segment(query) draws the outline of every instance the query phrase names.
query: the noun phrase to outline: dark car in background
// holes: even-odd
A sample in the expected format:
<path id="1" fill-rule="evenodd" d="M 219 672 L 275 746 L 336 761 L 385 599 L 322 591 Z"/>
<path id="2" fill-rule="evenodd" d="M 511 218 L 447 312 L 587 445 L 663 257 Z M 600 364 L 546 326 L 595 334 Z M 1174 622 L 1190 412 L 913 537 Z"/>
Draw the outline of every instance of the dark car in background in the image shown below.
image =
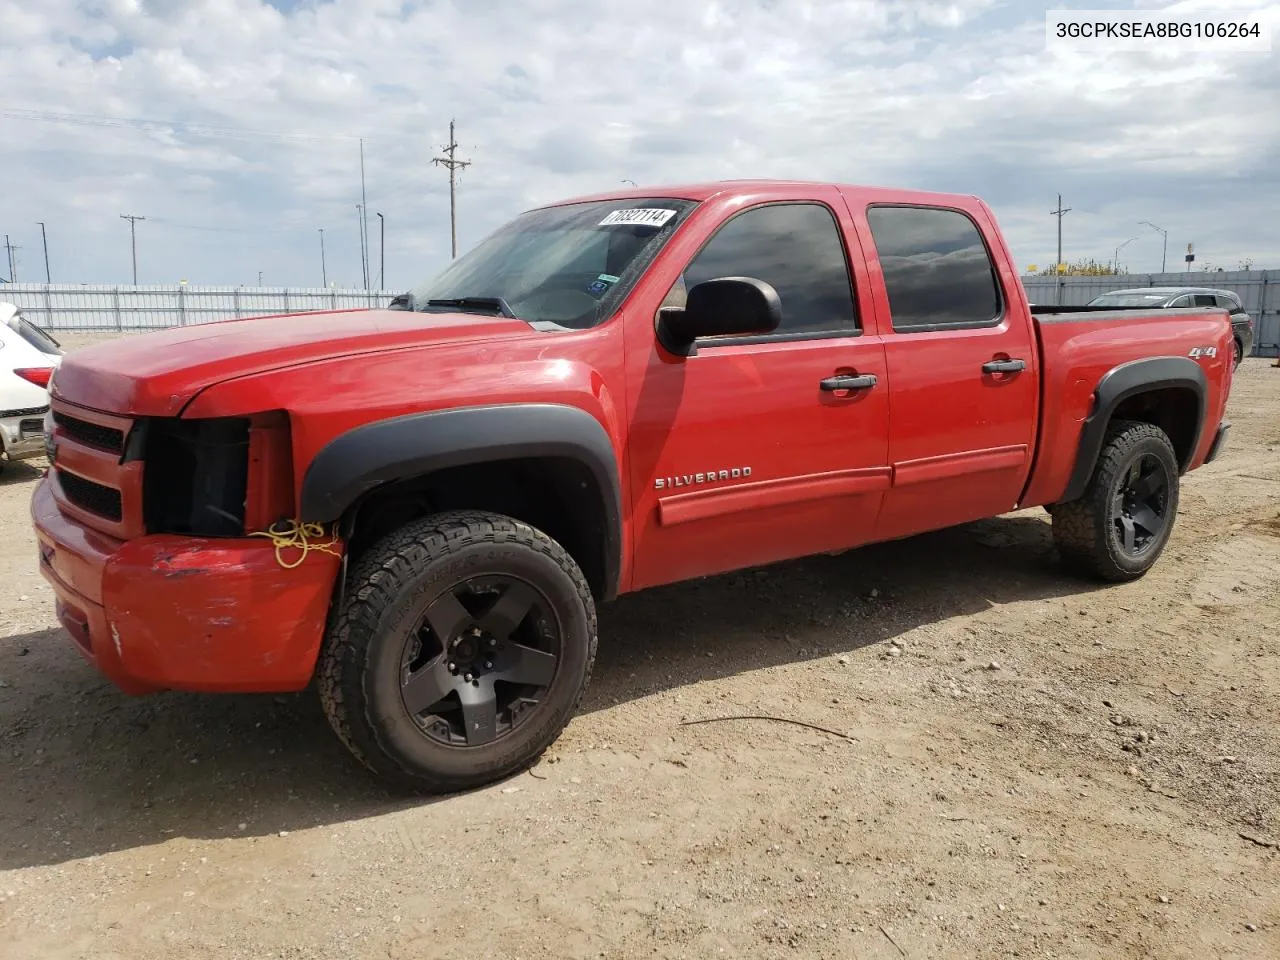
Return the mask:
<path id="1" fill-rule="evenodd" d="M 1238 294 L 1218 288 L 1189 287 L 1154 287 L 1126 289 L 1109 292 L 1090 301 L 1089 306 L 1111 308 L 1193 308 L 1216 307 L 1228 310 L 1232 325 L 1236 365 L 1252 352 L 1254 336 L 1254 321 L 1244 308 Z"/>

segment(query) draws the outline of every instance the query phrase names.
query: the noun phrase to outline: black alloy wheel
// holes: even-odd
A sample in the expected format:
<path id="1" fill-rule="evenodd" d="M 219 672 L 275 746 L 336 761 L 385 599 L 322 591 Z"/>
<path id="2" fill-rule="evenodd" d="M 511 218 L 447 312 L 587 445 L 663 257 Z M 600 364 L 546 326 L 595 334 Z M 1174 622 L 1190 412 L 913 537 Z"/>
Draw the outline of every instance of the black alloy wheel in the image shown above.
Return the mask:
<path id="1" fill-rule="evenodd" d="M 1160 540 L 1167 522 L 1168 493 L 1171 481 L 1165 464 L 1161 458 L 1151 453 L 1143 453 L 1134 459 L 1127 472 L 1120 477 L 1112 501 L 1111 522 L 1120 548 L 1130 557 L 1136 559 Z"/>
<path id="2" fill-rule="evenodd" d="M 564 548 L 544 532 L 512 517 L 481 511 L 450 511 L 413 520 L 368 548 L 351 567 L 341 607 L 333 612 L 317 668 L 317 686 L 329 723 L 353 755 L 385 783 L 417 792 L 440 793 L 475 788 L 501 779 L 533 764 L 569 722 L 589 683 L 598 641 L 594 598 L 582 570 Z"/>
<path id="3" fill-rule="evenodd" d="M 511 733 L 546 693 L 555 677 L 561 642 L 561 630 L 547 599 L 529 583 L 506 575 L 469 578 L 447 589 L 430 604 L 404 646 L 401 696 L 405 708 L 429 736 L 447 746 L 481 746 Z"/>
<path id="4" fill-rule="evenodd" d="M 1054 504 L 1051 512 L 1053 540 L 1063 561 L 1078 572 L 1110 582 L 1130 581 L 1145 575 L 1163 553 L 1173 531 L 1179 503 L 1179 461 L 1168 435 L 1156 424 L 1118 419 L 1108 425 L 1102 446 L 1086 488 L 1079 498 Z"/>

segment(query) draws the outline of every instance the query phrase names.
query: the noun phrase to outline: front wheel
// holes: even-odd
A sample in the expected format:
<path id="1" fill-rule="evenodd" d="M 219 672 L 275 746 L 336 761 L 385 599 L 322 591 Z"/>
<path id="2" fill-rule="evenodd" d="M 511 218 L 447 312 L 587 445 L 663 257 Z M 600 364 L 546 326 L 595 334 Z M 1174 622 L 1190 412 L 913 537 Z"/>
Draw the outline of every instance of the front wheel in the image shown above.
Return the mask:
<path id="1" fill-rule="evenodd" d="M 318 684 L 324 709 L 339 738 L 364 765 L 389 784 L 432 793 L 469 789 L 500 779 L 532 764 L 567 724 L 587 687 L 597 647 L 596 611 L 587 582 L 577 564 L 554 540 L 528 525 L 501 515 L 469 511 L 440 514 L 410 523 L 372 547 L 358 562 L 348 582 L 344 604 L 332 620 L 320 658 Z"/>
<path id="2" fill-rule="evenodd" d="M 1237 339 L 1233 341 L 1234 368 L 1238 368 L 1242 361 L 1244 356 L 1243 351 L 1243 346 L 1241 341 Z"/>
<path id="3" fill-rule="evenodd" d="M 1053 539 L 1063 560 L 1081 572 L 1115 582 L 1138 579 L 1152 567 L 1165 548 L 1174 526 L 1179 500 L 1179 470 L 1174 449 L 1167 435 L 1157 426 L 1145 422 L 1117 421 L 1109 427 L 1096 466 L 1083 495 L 1077 500 L 1055 505 L 1052 521 Z"/>

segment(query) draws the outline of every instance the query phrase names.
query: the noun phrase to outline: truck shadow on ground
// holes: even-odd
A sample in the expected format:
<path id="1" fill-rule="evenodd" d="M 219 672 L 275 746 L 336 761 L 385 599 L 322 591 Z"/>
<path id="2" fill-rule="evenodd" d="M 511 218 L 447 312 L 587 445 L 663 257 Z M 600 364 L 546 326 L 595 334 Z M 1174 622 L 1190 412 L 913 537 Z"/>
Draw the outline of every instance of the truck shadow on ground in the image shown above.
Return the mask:
<path id="1" fill-rule="evenodd" d="M 48 629 L 0 641 L 0 761 L 0 870 L 45 865 L 180 838 L 259 836 L 378 815 L 427 803 L 465 802 L 462 797 L 408 798 L 382 790 L 351 760 L 330 731 L 312 692 L 286 696 L 201 696 L 176 693 L 133 699 L 120 694 L 84 664 L 58 630 Z M 919 625 L 976 613 L 997 604 L 1078 594 L 1095 588 L 1058 570 L 1053 558 L 1048 525 L 1036 516 L 1002 518 L 902 541 L 646 591 L 602 608 L 599 663 L 581 717 L 670 688 L 860 649 L 893 638 Z"/>
<path id="2" fill-rule="evenodd" d="M 42 476 L 47 466 L 47 461 L 42 457 L 30 460 L 9 461 L 5 460 L 0 463 L 0 487 L 35 482 Z"/>

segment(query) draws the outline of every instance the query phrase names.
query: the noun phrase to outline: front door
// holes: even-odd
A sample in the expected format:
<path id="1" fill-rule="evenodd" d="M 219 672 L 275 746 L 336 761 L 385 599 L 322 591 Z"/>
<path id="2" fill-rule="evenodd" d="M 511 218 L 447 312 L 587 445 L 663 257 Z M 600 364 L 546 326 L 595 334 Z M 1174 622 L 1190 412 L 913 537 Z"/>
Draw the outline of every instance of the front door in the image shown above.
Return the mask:
<path id="1" fill-rule="evenodd" d="M 887 487 L 888 385 L 882 344 L 862 337 L 842 228 L 849 219 L 834 190 L 826 200 L 764 204 L 731 215 L 692 258 L 664 302 L 677 305 L 689 287 L 716 277 L 745 276 L 769 282 L 779 292 L 784 322 L 772 335 L 700 340 L 692 356 L 674 357 L 655 344 L 651 323 L 632 323 L 628 329 L 628 381 L 632 386 L 629 461 L 634 513 L 633 589 L 855 545 L 870 538 L 883 492 Z"/>
<path id="2" fill-rule="evenodd" d="M 1002 293 L 992 259 L 975 220 L 962 211 L 926 206 L 871 206 L 865 214 L 883 277 L 880 304 L 891 323 L 881 322 L 889 377 L 895 388 L 888 458 L 893 468 L 893 485 L 886 495 L 875 534 L 876 539 L 891 539 L 1004 513 L 1014 509 L 1026 481 L 1034 450 L 1038 396 L 1038 359 L 1029 317 Z"/>

